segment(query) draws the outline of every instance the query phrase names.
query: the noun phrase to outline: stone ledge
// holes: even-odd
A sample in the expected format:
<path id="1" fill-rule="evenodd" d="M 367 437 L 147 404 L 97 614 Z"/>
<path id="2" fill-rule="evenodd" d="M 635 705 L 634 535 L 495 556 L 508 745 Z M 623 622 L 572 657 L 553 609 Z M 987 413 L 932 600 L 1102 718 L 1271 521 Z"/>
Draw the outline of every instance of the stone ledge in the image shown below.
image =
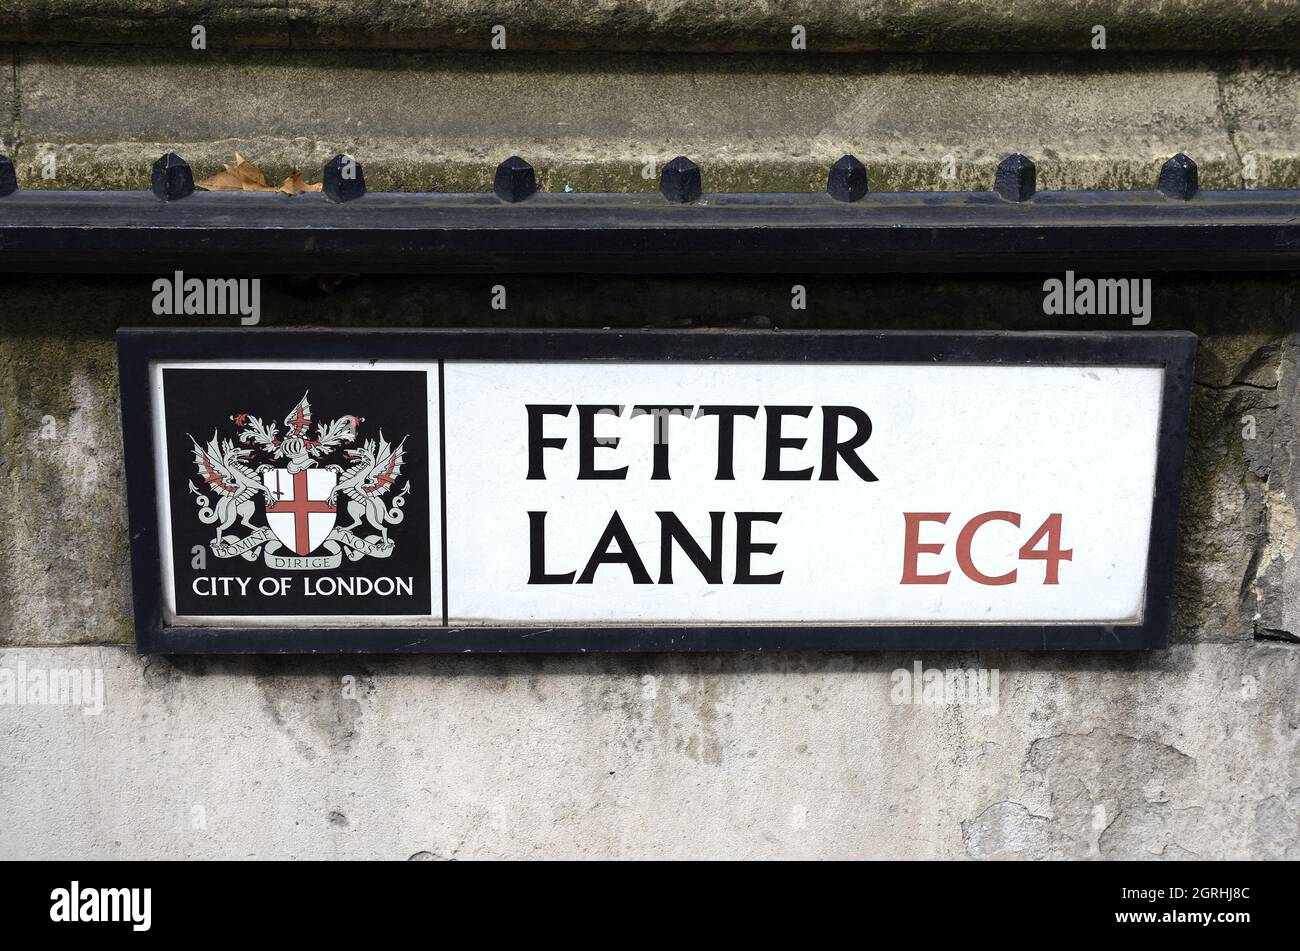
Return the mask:
<path id="1" fill-rule="evenodd" d="M 300 168 L 317 180 L 323 161 L 343 150 L 362 160 L 372 190 L 480 191 L 488 189 L 496 162 L 518 153 L 537 165 L 543 190 L 614 191 L 654 190 L 657 178 L 644 165 L 687 153 L 704 167 L 706 191 L 808 191 L 824 189 L 827 167 L 844 152 L 853 152 L 869 166 L 874 191 L 990 189 L 997 160 L 1015 150 L 1038 160 L 1040 188 L 1152 188 L 1161 162 L 1181 150 L 1198 160 L 1202 188 L 1300 187 L 1300 77 L 1293 58 L 1112 57 L 1104 62 L 1083 57 L 825 57 L 795 62 L 786 57 L 518 56 L 505 61 L 486 55 L 391 53 L 381 64 L 360 53 L 224 53 L 198 59 L 183 52 L 63 48 L 11 49 L 16 68 L 0 99 L 13 119 L 5 136 L 26 188 L 145 188 L 153 159 L 168 148 L 185 156 L 200 177 L 216 171 L 238 151 L 278 178 Z M 52 154 L 55 176 L 44 174 Z"/>
<path id="2" fill-rule="evenodd" d="M 932 52 L 1091 51 L 1094 25 L 1105 26 L 1107 51 L 1295 49 L 1300 41 L 1300 3 L 1295 0 L 1170 0 L 1156 5 L 1138 0 L 1081 0 L 1065 5 L 1053 0 L 1023 0 L 1014 4 L 985 0 L 824 0 L 813 4 L 784 0 L 607 0 L 598 4 L 579 0 L 440 0 L 387 0 L 383 4 L 336 0 L 301 0 L 272 4 L 256 0 L 231 0 L 215 5 L 203 0 L 0 0 L 0 41 L 168 46 L 189 49 L 193 25 L 205 25 L 209 50 L 248 47 L 318 49 L 419 49 L 490 50 L 493 25 L 505 25 L 508 50 L 580 50 L 792 53 L 792 27 L 806 27 L 808 53 L 861 52 Z"/>

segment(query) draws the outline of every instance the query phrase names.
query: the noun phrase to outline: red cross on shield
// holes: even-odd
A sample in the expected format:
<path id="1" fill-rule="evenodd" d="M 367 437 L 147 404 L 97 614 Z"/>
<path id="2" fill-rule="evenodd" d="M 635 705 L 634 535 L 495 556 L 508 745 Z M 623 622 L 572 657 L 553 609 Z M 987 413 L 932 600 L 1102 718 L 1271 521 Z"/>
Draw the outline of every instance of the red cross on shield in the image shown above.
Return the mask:
<path id="1" fill-rule="evenodd" d="M 337 509 L 326 502 L 336 487 L 337 474 L 331 470 L 311 469 L 294 472 L 284 468 L 275 468 L 263 472 L 262 479 L 274 500 L 266 505 L 268 525 L 281 542 L 300 556 L 305 556 L 322 544 L 335 524 Z"/>

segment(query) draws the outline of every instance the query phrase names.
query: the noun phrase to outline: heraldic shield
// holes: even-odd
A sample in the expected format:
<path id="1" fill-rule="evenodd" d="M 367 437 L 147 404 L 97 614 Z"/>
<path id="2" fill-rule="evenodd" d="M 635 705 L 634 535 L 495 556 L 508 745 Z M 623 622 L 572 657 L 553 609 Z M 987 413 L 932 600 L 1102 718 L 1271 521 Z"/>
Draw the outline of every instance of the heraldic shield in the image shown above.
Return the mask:
<path id="1" fill-rule="evenodd" d="M 326 469 L 305 469 L 294 472 L 282 467 L 263 469 L 262 478 L 270 496 L 265 506 L 268 526 L 279 540 L 297 555 L 305 556 L 322 544 L 334 527 L 337 515 L 336 507 L 330 503 L 337 487 L 337 472 Z"/>

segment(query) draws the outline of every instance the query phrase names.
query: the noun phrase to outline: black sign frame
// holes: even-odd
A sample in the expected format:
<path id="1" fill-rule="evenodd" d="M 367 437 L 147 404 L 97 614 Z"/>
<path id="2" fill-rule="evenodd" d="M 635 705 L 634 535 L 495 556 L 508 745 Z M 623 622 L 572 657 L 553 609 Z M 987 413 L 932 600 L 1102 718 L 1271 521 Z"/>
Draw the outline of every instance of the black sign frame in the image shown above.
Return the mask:
<path id="1" fill-rule="evenodd" d="M 138 652 L 180 654 L 259 653 L 499 653 L 769 651 L 990 650 L 1151 650 L 1168 645 L 1189 407 L 1197 338 L 1186 332 L 1061 333 L 817 331 L 813 332 L 509 330 L 337 330 L 121 329 L 118 334 L 121 405 L 128 494 L 133 594 Z M 1158 366 L 1164 369 L 1155 487 L 1142 622 L 1134 625 L 1069 624 L 781 625 L 646 626 L 642 625 L 474 626 L 242 627 L 165 623 L 163 593 L 150 366 L 156 360 L 230 360 L 439 359 L 774 362 L 938 362 L 991 365 Z"/>

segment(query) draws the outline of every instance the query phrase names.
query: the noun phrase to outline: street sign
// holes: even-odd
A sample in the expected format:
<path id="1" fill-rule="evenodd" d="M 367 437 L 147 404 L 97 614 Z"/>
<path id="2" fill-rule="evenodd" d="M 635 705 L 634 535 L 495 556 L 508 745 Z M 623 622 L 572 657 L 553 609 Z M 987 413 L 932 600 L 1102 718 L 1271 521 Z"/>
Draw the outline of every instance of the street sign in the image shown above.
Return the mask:
<path id="1" fill-rule="evenodd" d="M 907 649 L 1132 649 L 1162 647 L 1166 641 L 1194 339 L 1190 334 L 315 331 L 139 331 L 120 334 L 124 430 L 129 481 L 138 640 L 141 651 L 479 651 Z"/>

